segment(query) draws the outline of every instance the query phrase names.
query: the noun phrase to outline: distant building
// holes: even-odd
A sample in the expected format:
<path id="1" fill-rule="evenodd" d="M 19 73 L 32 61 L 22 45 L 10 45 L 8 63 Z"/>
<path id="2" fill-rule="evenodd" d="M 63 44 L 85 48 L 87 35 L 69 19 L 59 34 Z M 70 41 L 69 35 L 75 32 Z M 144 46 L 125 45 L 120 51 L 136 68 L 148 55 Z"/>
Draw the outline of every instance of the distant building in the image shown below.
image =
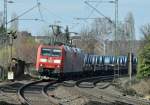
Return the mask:
<path id="1" fill-rule="evenodd" d="M 71 42 L 73 45 L 78 46 L 78 44 L 79 44 L 81 40 L 81 36 L 77 35 L 75 36 L 70 36 Z"/>

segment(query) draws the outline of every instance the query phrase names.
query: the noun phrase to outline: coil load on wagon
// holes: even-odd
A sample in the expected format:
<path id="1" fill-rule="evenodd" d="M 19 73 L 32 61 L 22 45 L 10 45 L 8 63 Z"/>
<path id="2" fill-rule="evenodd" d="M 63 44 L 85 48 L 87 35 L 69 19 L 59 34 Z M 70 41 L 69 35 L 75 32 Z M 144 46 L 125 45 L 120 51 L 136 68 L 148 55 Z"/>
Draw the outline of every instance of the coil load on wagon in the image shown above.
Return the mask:
<path id="1" fill-rule="evenodd" d="M 116 64 L 123 65 L 127 63 L 127 56 L 111 56 L 110 59 L 110 63 L 112 64 Z"/>
<path id="2" fill-rule="evenodd" d="M 112 61 L 110 60 L 112 60 L 111 57 L 112 56 L 104 56 L 104 64 L 108 65 L 109 63 L 110 65 Z"/>
<path id="3" fill-rule="evenodd" d="M 106 64 L 116 64 L 123 65 L 127 64 L 128 58 L 127 56 L 106 56 L 92 55 L 85 54 L 84 59 L 84 64 L 91 64 L 89 65 L 93 64 L 92 65 L 104 64 L 108 65 Z M 137 62 L 137 59 L 135 58 L 134 57 L 133 61 L 136 65 Z"/>
<path id="4" fill-rule="evenodd" d="M 89 65 L 93 64 L 91 65 L 99 64 L 103 64 L 104 62 L 104 57 L 102 56 L 94 55 L 90 55 L 86 54 L 84 57 L 84 64 L 89 64 Z"/>
<path id="5" fill-rule="evenodd" d="M 102 56 L 98 56 L 97 59 L 97 64 L 104 64 L 104 57 Z"/>
<path id="6" fill-rule="evenodd" d="M 119 56 L 115 59 L 117 59 L 115 63 L 120 65 L 124 65 L 127 64 L 127 60 L 128 60 L 127 56 Z"/>
<path id="7" fill-rule="evenodd" d="M 86 54 L 85 53 L 84 60 L 84 64 L 92 64 L 92 57 L 94 56 Z"/>

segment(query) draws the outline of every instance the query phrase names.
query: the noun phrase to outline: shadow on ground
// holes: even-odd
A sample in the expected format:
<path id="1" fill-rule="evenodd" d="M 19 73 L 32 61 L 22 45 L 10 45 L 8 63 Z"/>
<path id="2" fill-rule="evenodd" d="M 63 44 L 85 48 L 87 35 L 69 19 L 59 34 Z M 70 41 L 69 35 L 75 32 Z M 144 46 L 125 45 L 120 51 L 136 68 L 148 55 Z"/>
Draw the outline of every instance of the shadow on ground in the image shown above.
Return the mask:
<path id="1" fill-rule="evenodd" d="M 117 102 L 109 103 L 104 103 L 95 101 L 91 101 L 83 105 L 131 105 L 133 104 L 129 104 L 121 102 Z"/>
<path id="2" fill-rule="evenodd" d="M 21 105 L 19 104 L 15 104 L 9 103 L 2 101 L 0 101 L 0 105 Z"/>
<path id="3" fill-rule="evenodd" d="M 23 83 L 11 83 L 13 84 L 8 84 L 0 86 L 0 90 L 4 92 L 15 93 L 17 92 L 20 87 L 24 85 Z M 1 105 L 1 104 L 0 103 L 0 105 Z"/>

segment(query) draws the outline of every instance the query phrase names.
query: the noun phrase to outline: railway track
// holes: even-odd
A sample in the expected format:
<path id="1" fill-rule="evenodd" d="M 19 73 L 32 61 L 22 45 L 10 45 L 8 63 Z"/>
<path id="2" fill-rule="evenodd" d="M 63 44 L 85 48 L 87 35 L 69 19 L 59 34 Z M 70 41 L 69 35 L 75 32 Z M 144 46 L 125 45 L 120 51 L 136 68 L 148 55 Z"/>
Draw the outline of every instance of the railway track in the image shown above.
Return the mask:
<path id="1" fill-rule="evenodd" d="M 54 105 L 62 105 L 59 101 L 53 98 L 52 93 L 50 96 L 47 92 L 48 88 L 52 85 L 57 83 L 58 82 L 54 81 L 52 82 L 51 82 L 45 85 L 42 89 L 42 93 L 46 98 L 50 100 L 50 102 Z"/>
<path id="2" fill-rule="evenodd" d="M 103 76 L 87 78 L 82 79 L 75 82 L 71 82 L 71 83 L 67 82 L 63 81 L 65 82 L 61 83 L 62 84 L 65 86 L 70 87 L 74 87 L 81 88 L 86 91 L 85 87 L 86 88 L 90 88 L 88 89 L 91 90 L 91 94 L 92 92 L 93 91 L 98 92 L 97 95 L 93 93 L 94 94 L 90 96 L 92 96 L 99 99 L 105 100 L 109 99 L 113 100 L 117 103 L 124 103 L 128 105 L 150 105 L 150 102 L 142 99 L 139 99 L 128 96 L 118 95 L 112 93 L 108 91 L 104 91 L 102 90 L 108 87 L 112 84 L 113 76 L 114 75 L 109 75 L 111 76 Z M 40 81 L 35 81 L 27 84 L 21 87 L 18 92 L 19 98 L 22 104 L 27 105 L 63 105 L 59 99 L 53 98 L 53 94 L 50 94 L 46 92 L 49 91 L 49 86 L 50 88 L 53 84 L 57 84 L 59 82 L 55 80 L 38 80 Z M 102 81 L 109 81 L 101 85 L 98 85 L 99 81 L 100 83 Z M 86 83 L 86 82 L 90 82 L 91 83 Z M 93 89 L 89 89 L 91 88 L 93 88 Z M 89 92 L 90 94 L 90 91 L 88 91 Z M 98 94 L 99 93 L 101 94 Z"/>
<path id="3" fill-rule="evenodd" d="M 47 94 L 47 90 L 49 86 L 54 84 L 57 83 L 58 83 L 58 81 L 50 79 L 51 80 L 44 80 L 34 81 L 27 84 L 21 87 L 18 91 L 18 95 L 20 100 L 23 105 L 62 105 L 54 99 L 52 97 Z"/>
<path id="4" fill-rule="evenodd" d="M 100 98 L 99 97 L 104 99 L 104 97 L 108 97 L 112 99 L 118 103 L 118 102 L 127 104 L 132 105 L 150 105 L 150 101 L 149 101 L 142 99 L 135 98 L 130 96 L 126 96 L 114 94 L 108 91 L 104 91 L 102 90 L 108 87 L 114 83 L 112 81 L 114 76 L 112 75 L 108 75 L 110 76 L 102 76 L 96 77 L 86 78 L 76 81 L 78 82 L 72 83 L 64 82 L 63 85 L 69 87 L 74 87 L 74 86 L 78 88 L 84 88 L 82 89 L 86 90 L 85 88 L 89 89 L 86 91 L 90 92 L 88 91 L 92 90 L 87 88 L 92 88 L 96 91 L 100 93 L 99 96 L 97 93 L 97 97 L 94 93 L 92 96 L 96 97 Z M 101 84 L 103 85 L 96 85 L 101 82 L 103 81 L 107 81 L 108 82 Z M 92 94 L 92 91 L 91 92 Z"/>
<path id="5" fill-rule="evenodd" d="M 124 96 L 118 95 L 108 92 L 101 90 L 99 90 L 95 89 L 101 93 L 101 95 L 105 96 L 110 97 L 115 100 L 119 102 L 123 102 L 128 104 L 131 105 L 150 105 L 150 102 L 142 99 L 139 99 L 128 96 Z"/>
<path id="6" fill-rule="evenodd" d="M 108 92 L 103 91 L 102 89 L 104 89 L 111 85 L 112 84 L 113 76 L 114 75 L 111 75 L 107 76 L 103 76 L 88 78 L 82 79 L 76 82 L 76 86 L 79 88 L 94 88 L 97 92 L 99 91 L 101 93 L 100 98 L 101 96 L 104 97 L 102 96 L 110 97 L 116 101 L 117 102 L 121 102 L 126 103 L 130 105 L 150 105 L 150 101 L 145 100 L 143 99 L 139 99 L 128 96 L 118 95 L 112 93 L 108 91 Z M 107 82 L 100 86 L 96 85 L 100 82 L 102 81 L 110 81 L 108 82 Z M 88 85 L 86 84 L 82 84 L 82 82 L 93 82 L 89 84 Z"/>
<path id="7" fill-rule="evenodd" d="M 105 80 L 110 81 L 112 81 L 114 77 L 114 75 L 110 75 L 108 76 L 100 76 L 96 77 L 86 78 L 79 80 L 76 82 L 76 86 L 80 88 L 92 88 L 96 87 L 97 83 L 98 83 L 102 81 L 107 81 Z M 87 85 L 85 84 L 81 84 L 85 82 L 89 82 L 91 83 Z"/>

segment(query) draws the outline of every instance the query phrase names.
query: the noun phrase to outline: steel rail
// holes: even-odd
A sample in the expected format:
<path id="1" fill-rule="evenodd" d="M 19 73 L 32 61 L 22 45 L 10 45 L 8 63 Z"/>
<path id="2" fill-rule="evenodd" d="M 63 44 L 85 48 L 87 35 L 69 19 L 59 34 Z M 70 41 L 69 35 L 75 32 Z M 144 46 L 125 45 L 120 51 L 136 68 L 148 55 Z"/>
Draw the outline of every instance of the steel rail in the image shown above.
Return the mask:
<path id="1" fill-rule="evenodd" d="M 42 88 L 42 94 L 47 98 L 48 98 L 53 105 L 62 105 L 59 101 L 54 98 L 47 93 L 48 87 L 59 82 L 55 81 L 53 81 L 49 83 Z"/>
<path id="2" fill-rule="evenodd" d="M 63 80 L 63 84 L 62 82 L 63 86 L 68 87 L 74 87 L 75 85 L 75 83 L 71 83 L 64 81 Z"/>
<path id="3" fill-rule="evenodd" d="M 97 85 L 95 84 L 98 83 L 100 81 L 105 80 L 109 80 L 113 78 L 115 76 L 113 75 L 110 75 L 106 76 L 100 76 L 96 77 L 86 78 L 79 80 L 76 82 L 76 86 L 82 88 L 93 88 Z M 97 81 L 93 82 L 91 86 L 84 86 L 86 85 L 81 86 L 79 85 L 83 82 L 90 81 L 94 81 L 95 80 Z"/>
<path id="4" fill-rule="evenodd" d="M 18 93 L 19 99 L 22 105 L 31 105 L 26 98 L 25 98 L 23 93 L 25 88 L 29 87 L 30 86 L 44 81 L 42 80 L 38 80 L 40 81 L 34 81 L 24 85 L 20 88 L 19 87 Z"/>

